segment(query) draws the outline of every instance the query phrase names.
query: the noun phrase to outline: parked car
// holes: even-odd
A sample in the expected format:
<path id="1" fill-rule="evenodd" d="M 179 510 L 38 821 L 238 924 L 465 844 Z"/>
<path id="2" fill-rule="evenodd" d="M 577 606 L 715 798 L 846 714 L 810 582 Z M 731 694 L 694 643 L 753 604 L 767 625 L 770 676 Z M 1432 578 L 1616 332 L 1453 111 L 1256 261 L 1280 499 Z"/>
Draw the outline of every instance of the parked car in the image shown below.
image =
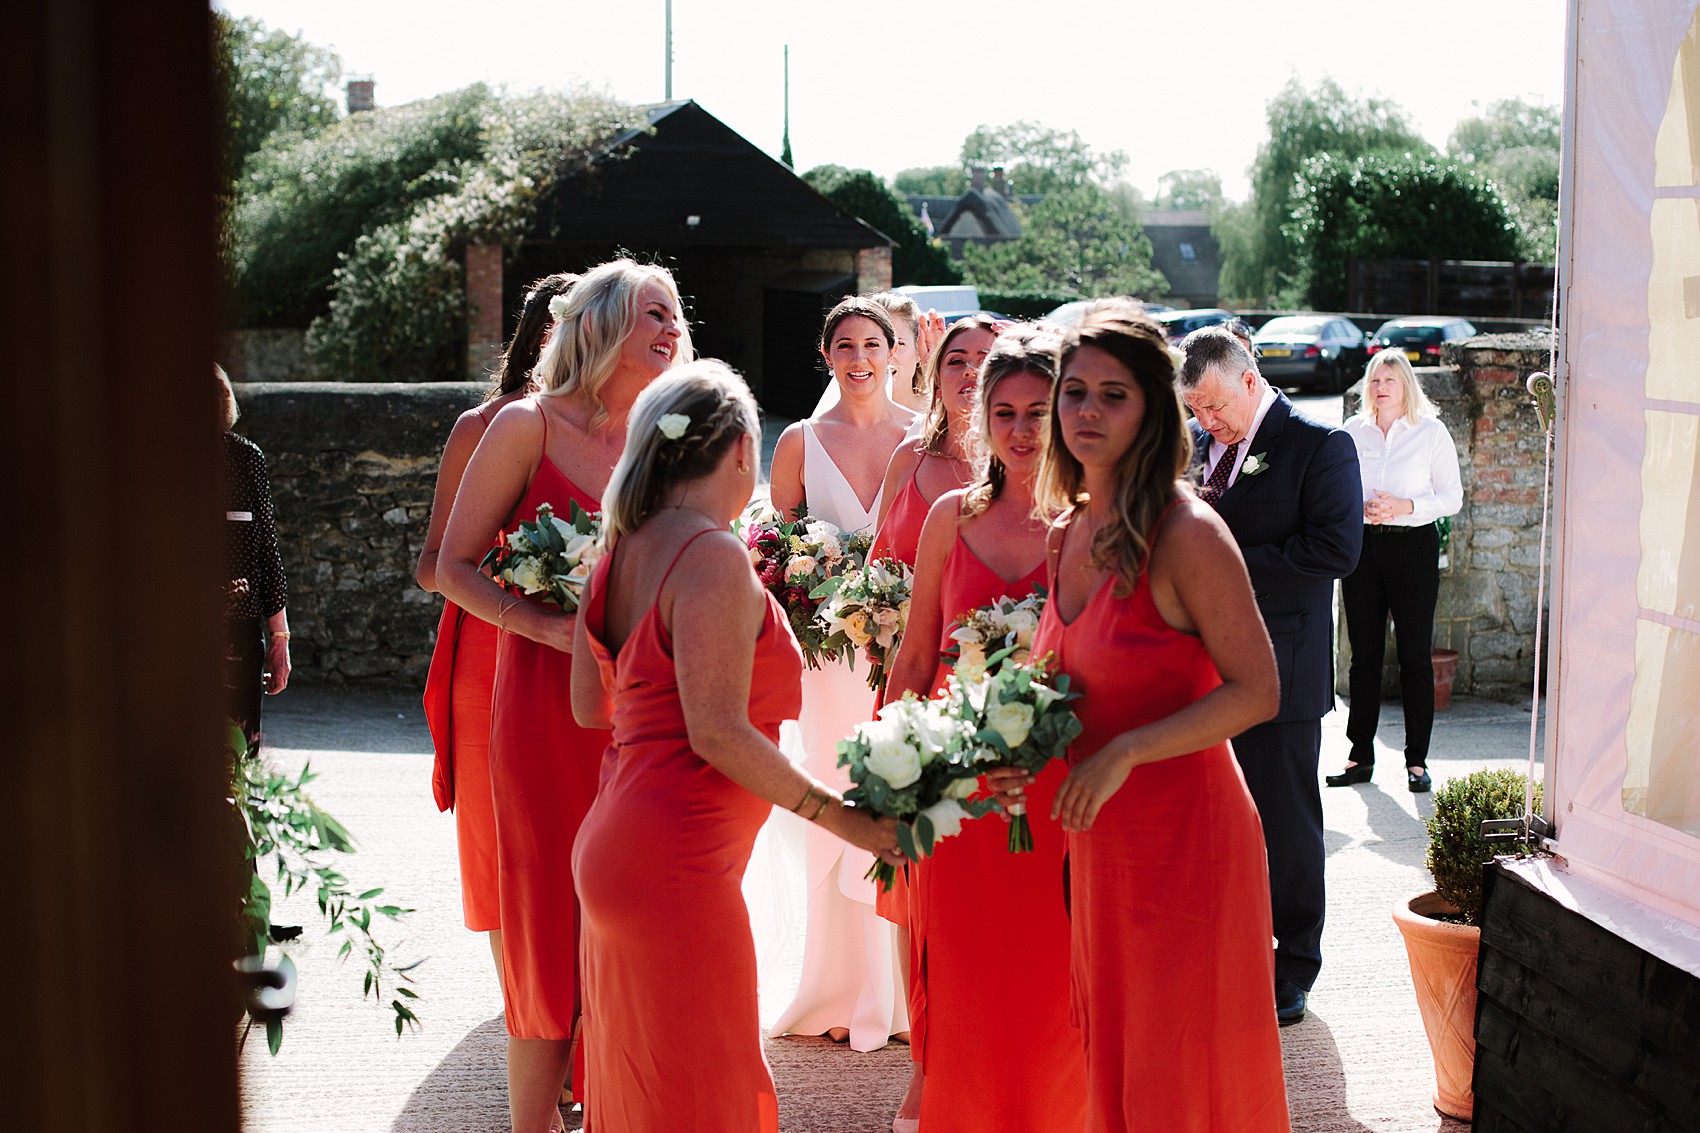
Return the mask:
<path id="1" fill-rule="evenodd" d="M 1455 317 L 1404 317 L 1387 321 L 1371 335 L 1368 350 L 1371 355 L 1388 348 L 1402 349 L 1414 365 L 1439 365 L 1442 344 L 1475 336 L 1477 330 L 1468 320 Z"/>
<path id="2" fill-rule="evenodd" d="M 1156 316 L 1170 342 L 1177 345 L 1191 332 L 1209 326 L 1225 323 L 1237 317 L 1233 312 L 1217 308 L 1204 309 L 1186 309 L 1169 311 Z"/>
<path id="3" fill-rule="evenodd" d="M 914 300 L 923 313 L 929 310 L 936 311 L 948 325 L 965 317 L 984 312 L 1003 319 L 1009 317 L 983 309 L 976 287 L 969 285 L 905 285 L 892 289 Z"/>
<path id="4" fill-rule="evenodd" d="M 1257 331 L 1253 339 L 1261 372 L 1274 385 L 1304 385 L 1320 392 L 1341 392 L 1361 375 L 1368 359 L 1368 342 L 1362 331 L 1345 317 L 1324 315 L 1293 315 L 1273 318 Z"/>
<path id="5" fill-rule="evenodd" d="M 1044 320 L 1066 327 L 1078 324 L 1084 316 L 1086 309 L 1098 301 L 1093 299 L 1083 299 L 1064 303 L 1054 308 L 1043 316 Z M 1135 300 L 1145 313 L 1154 317 L 1173 310 L 1170 306 Z"/>

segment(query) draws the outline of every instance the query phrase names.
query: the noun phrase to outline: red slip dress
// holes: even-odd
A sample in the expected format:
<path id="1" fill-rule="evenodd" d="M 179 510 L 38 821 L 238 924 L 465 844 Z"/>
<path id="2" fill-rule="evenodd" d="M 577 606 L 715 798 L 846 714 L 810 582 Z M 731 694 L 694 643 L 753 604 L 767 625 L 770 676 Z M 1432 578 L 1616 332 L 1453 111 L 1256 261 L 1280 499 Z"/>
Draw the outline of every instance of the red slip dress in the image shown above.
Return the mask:
<path id="1" fill-rule="evenodd" d="M 1007 824 L 995 815 L 971 821 L 914 868 L 911 876 L 912 1016 L 927 1019 L 916 1049 L 926 1077 L 919 1122 L 922 1133 L 979 1133 L 986 1130 L 1081 1129 L 1085 1118 L 1085 1061 L 1079 1032 L 1070 1021 L 1068 974 L 1069 927 L 1063 901 L 1062 876 L 1065 842 L 1062 829 L 1049 818 L 1052 799 L 1067 768 L 1055 760 L 1028 789 L 1028 811 L 1036 848 L 1030 854 L 1009 854 Z M 951 669 L 944 655 L 958 616 L 1006 596 L 1020 601 L 1045 580 L 1044 563 L 1013 583 L 996 575 L 958 535 L 946 561 L 939 591 L 944 619 L 935 689 L 941 689 Z M 1011 983 L 994 992 L 985 963 L 993 956 L 1010 960 Z"/>
<path id="2" fill-rule="evenodd" d="M 493 691 L 489 765 L 497 841 L 505 1023 L 511 1037 L 526 1039 L 568 1040 L 580 1011 L 577 949 L 579 917 L 572 881 L 571 856 L 573 841 L 596 793 L 601 759 L 610 739 L 608 731 L 578 727 L 569 704 L 572 655 L 510 632 L 499 631 Z M 548 502 L 561 517 L 568 513 L 570 500 L 589 512 L 599 510 L 599 502 L 578 488 L 548 459 L 546 413 L 544 453 L 530 485 L 503 529 L 512 532 L 521 521 L 534 521 L 538 505 Z"/>
<path id="3" fill-rule="evenodd" d="M 609 557 L 598 566 L 585 616 L 593 653 L 613 702 L 613 745 L 600 791 L 574 848 L 574 873 L 583 912 L 582 954 L 586 996 L 585 1029 L 589 1094 L 586 1129 L 615 1133 L 690 1130 L 700 1133 L 773 1133 L 778 1127 L 776 1094 L 761 1046 L 755 952 L 741 881 L 754 841 L 772 807 L 703 761 L 690 749 L 668 632 L 653 606 L 614 658 L 602 642 Z M 756 643 L 749 703 L 750 721 L 776 743 L 782 720 L 795 717 L 800 707 L 802 656 L 780 606 L 768 595 L 765 623 Z"/>
<path id="4" fill-rule="evenodd" d="M 1260 820 L 1228 742 L 1201 751 L 1137 767 L 1098 815 L 1091 830 L 1068 837 L 1072 909 L 1071 986 L 1087 1059 L 1087 1133 L 1175 1130 L 1257 1133 L 1289 1130 L 1281 1051 L 1274 1011 L 1272 934 L 1267 871 Z M 1172 714 L 1220 685 L 1220 677 L 1200 639 L 1170 627 L 1157 611 L 1144 573 L 1129 597 L 1116 596 L 1113 575 L 1093 594 L 1072 623 L 1064 624 L 1055 597 L 1053 563 L 1052 592 L 1033 645 L 1034 656 L 1052 655 L 1083 697 L 1072 703 L 1085 728 L 1068 753 L 1071 765 L 1096 753 L 1114 736 Z"/>

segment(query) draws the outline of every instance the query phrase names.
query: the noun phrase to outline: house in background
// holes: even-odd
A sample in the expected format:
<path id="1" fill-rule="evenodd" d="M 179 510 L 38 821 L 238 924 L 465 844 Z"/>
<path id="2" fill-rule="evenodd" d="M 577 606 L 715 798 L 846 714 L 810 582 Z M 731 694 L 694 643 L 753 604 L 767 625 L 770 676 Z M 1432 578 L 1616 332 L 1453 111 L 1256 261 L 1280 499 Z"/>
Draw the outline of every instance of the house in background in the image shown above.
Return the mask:
<path id="1" fill-rule="evenodd" d="M 1023 227 L 1011 204 L 1012 198 L 1001 166 L 991 170 L 976 165 L 970 169 L 970 189 L 959 197 L 911 194 L 906 199 L 918 218 L 931 223 L 932 236 L 947 243 L 953 259 L 960 259 L 965 245 L 969 243 L 988 245 L 1019 239 Z M 1043 199 L 1042 195 L 1023 195 L 1019 199 L 1023 205 L 1030 205 Z"/>
<path id="2" fill-rule="evenodd" d="M 648 109 L 648 129 L 627 132 L 587 172 L 564 180 L 542 203 L 530 235 L 500 255 L 499 296 L 469 294 L 474 311 L 502 310 L 504 319 L 470 335 L 469 356 L 483 353 L 513 332 L 518 298 L 530 282 L 551 272 L 581 270 L 623 252 L 670 267 L 679 282 L 699 355 L 721 358 L 742 372 L 766 410 L 785 416 L 807 415 L 827 381 L 816 347 L 823 315 L 842 295 L 890 288 L 892 240 L 838 206 L 692 100 L 662 104 Z M 475 271 L 468 270 L 469 291 L 476 287 Z"/>
<path id="3" fill-rule="evenodd" d="M 1210 228 L 1208 214 L 1203 210 L 1149 210 L 1143 217 L 1144 232 L 1152 247 L 1151 266 L 1163 273 L 1171 288 L 1163 300 L 1178 307 L 1214 307 L 1218 305 L 1221 262 L 1220 247 Z"/>

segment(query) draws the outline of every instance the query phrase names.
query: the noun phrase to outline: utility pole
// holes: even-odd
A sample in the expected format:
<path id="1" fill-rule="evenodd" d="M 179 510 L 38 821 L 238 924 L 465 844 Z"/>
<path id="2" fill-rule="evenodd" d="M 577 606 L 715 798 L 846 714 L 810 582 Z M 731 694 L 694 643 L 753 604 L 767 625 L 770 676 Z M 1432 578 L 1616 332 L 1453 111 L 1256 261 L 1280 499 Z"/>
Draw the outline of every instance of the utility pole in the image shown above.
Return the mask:
<path id="1" fill-rule="evenodd" d="M 665 100 L 670 102 L 673 98 L 673 63 L 672 0 L 665 0 Z"/>
<path id="2" fill-rule="evenodd" d="M 789 135 L 789 47 L 787 43 L 784 47 L 783 130 L 781 161 L 789 168 L 794 169 L 794 162 Z"/>

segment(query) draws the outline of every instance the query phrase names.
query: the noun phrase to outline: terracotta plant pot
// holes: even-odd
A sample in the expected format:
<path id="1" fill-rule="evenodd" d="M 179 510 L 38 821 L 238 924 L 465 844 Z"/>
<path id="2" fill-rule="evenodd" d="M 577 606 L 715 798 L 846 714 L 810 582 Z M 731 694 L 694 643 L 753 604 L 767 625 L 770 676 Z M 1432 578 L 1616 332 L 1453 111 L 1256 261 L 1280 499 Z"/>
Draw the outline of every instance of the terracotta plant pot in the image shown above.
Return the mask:
<path id="1" fill-rule="evenodd" d="M 1393 918 L 1404 938 L 1417 999 L 1434 1060 L 1436 1081 L 1433 1105 L 1438 1112 L 1469 1122 L 1473 1114 L 1472 1078 L 1475 1053 L 1474 1025 L 1477 994 L 1476 981 L 1480 928 L 1431 918 L 1457 911 L 1430 890 L 1393 906 Z"/>
<path id="2" fill-rule="evenodd" d="M 1459 657 L 1458 651 L 1437 648 L 1430 651 L 1433 669 L 1434 699 L 1434 707 L 1436 711 L 1444 711 L 1449 708 Z"/>

